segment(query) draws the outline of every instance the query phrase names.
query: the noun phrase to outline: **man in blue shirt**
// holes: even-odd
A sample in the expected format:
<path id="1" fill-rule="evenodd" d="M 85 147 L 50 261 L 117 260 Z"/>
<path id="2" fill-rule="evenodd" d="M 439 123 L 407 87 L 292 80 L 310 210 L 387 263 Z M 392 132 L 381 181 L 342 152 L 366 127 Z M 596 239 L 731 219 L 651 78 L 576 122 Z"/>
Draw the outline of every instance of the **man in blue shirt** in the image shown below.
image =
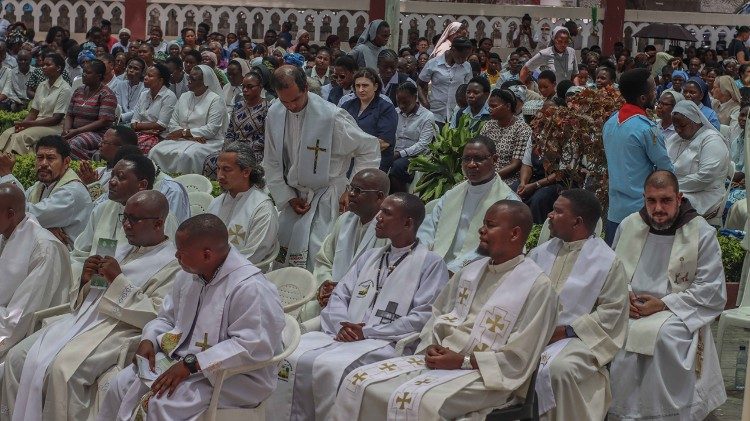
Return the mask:
<path id="1" fill-rule="evenodd" d="M 656 123 L 646 116 L 645 108 L 653 108 L 656 96 L 656 84 L 647 69 L 635 69 L 624 72 L 620 77 L 619 88 L 626 102 L 603 126 L 603 140 L 608 166 L 609 188 L 609 207 L 607 219 L 605 241 L 611 245 L 620 222 L 628 215 L 638 211 L 643 205 L 643 185 L 648 175 L 656 169 L 673 171 L 673 167 L 665 147 L 664 139 Z"/>

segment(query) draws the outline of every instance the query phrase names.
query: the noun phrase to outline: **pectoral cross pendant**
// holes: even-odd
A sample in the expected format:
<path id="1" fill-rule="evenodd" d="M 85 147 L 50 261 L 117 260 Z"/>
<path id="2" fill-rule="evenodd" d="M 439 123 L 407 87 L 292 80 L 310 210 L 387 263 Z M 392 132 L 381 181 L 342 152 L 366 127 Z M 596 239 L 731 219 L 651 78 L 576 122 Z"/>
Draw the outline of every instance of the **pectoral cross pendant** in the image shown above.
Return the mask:
<path id="1" fill-rule="evenodd" d="M 328 150 L 325 148 L 321 148 L 319 145 L 321 140 L 317 138 L 315 147 L 307 147 L 308 150 L 313 151 L 314 151 L 314 160 L 313 173 L 317 175 L 317 168 L 319 152 L 325 152 Z"/>

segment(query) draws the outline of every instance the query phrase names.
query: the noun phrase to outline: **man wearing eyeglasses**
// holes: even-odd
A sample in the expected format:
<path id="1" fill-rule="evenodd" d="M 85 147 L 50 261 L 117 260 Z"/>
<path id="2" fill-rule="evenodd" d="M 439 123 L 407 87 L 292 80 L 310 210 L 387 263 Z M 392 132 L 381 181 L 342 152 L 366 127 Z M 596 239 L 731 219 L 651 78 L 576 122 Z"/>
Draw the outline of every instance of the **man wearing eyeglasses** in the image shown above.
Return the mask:
<path id="1" fill-rule="evenodd" d="M 271 84 L 280 100 L 270 106 L 266 120 L 265 144 L 263 164 L 269 189 L 279 211 L 279 231 L 280 253 L 276 261 L 281 265 L 302 267 L 312 271 L 314 258 L 339 214 L 339 200 L 345 193 L 345 186 L 349 183 L 348 174 L 367 168 L 378 168 L 380 161 L 380 144 L 377 138 L 362 131 L 348 112 L 335 106 L 317 95 L 308 93 L 307 78 L 302 70 L 293 66 L 285 65 L 275 71 Z"/>
<path id="2" fill-rule="evenodd" d="M 304 321 L 319 315 L 321 309 L 326 307 L 334 288 L 342 277 L 348 272 L 360 255 L 373 248 L 386 246 L 390 241 L 386 238 L 378 238 L 375 234 L 375 216 L 378 212 L 382 202 L 388 194 L 390 185 L 388 176 L 381 170 L 374 168 L 362 170 L 355 175 L 345 189 L 348 202 L 347 211 L 338 217 L 330 233 L 323 242 L 319 251 L 315 257 L 314 269 L 313 273 L 319 285 L 316 299 L 306 304 L 299 316 Z"/>
<path id="3" fill-rule="evenodd" d="M 19 343 L 8 352 L 5 364 L 1 399 L 4 404 L 0 416 L 3 420 L 18 419 L 38 420 L 43 419 L 70 420 L 91 419 L 98 409 L 96 404 L 98 391 L 103 390 L 118 370 L 116 366 L 121 355 L 135 339 L 139 338 L 144 325 L 155 318 L 179 268 L 175 247 L 164 231 L 169 208 L 167 200 L 160 192 L 150 190 L 138 192 L 128 199 L 121 216 L 123 233 L 127 241 L 117 246 L 114 257 L 93 255 L 86 260 L 77 297 L 71 304 L 72 313 L 63 316 Z M 103 279 L 107 287 L 97 286 L 93 280 L 95 276 Z"/>
<path id="4" fill-rule="evenodd" d="M 520 200 L 518 196 L 506 185 L 495 171 L 494 166 L 498 158 L 494 141 L 485 136 L 480 135 L 469 141 L 464 148 L 462 158 L 462 169 L 467 180 L 457 185 L 448 191 L 439 199 L 420 227 L 418 235 L 421 241 L 445 260 L 451 273 L 455 273 L 467 264 L 481 257 L 476 252 L 479 241 L 477 231 L 487 210 L 494 203 L 499 200 Z"/>
<path id="5" fill-rule="evenodd" d="M 419 332 L 431 315 L 431 306 L 448 279 L 448 271 L 441 257 L 432 252 L 416 238 L 416 232 L 425 215 L 424 205 L 418 197 L 407 193 L 396 193 L 383 199 L 375 216 L 375 237 L 389 240 L 389 245 L 371 249 L 361 254 L 339 281 L 320 317 L 320 332 L 309 332 L 303 335 L 297 350 L 283 363 L 287 370 L 286 381 L 280 381 L 269 401 L 269 413 L 273 413 L 276 420 L 326 420 L 332 406 L 341 379 L 349 371 L 362 365 L 399 356 L 404 352 L 396 346 L 397 341 L 415 332 Z"/>
<path id="6" fill-rule="evenodd" d="M 147 190 L 152 190 L 155 178 L 155 170 L 152 161 L 142 154 L 125 156 L 116 163 L 109 174 L 108 185 L 108 200 L 98 204 L 93 210 L 84 230 L 75 240 L 71 256 L 74 279 L 78 279 L 81 275 L 85 262 L 89 257 L 97 254 L 100 239 L 114 239 L 119 244 L 126 244 L 126 234 L 121 223 L 124 206 L 131 197 L 140 191 Z M 170 212 L 165 221 L 165 229 L 168 236 L 173 236 L 177 228 L 177 222 Z"/>

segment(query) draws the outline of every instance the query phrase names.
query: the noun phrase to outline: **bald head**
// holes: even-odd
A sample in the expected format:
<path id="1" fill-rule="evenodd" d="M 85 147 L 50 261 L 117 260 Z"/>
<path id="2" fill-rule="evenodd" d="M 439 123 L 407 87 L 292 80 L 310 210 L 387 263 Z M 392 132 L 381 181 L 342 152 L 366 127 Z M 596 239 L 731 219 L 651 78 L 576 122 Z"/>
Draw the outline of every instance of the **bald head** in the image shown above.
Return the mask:
<path id="1" fill-rule="evenodd" d="M 390 179 L 386 173 L 377 168 L 368 168 L 360 171 L 353 177 L 353 181 L 356 178 L 362 185 L 363 188 L 377 190 L 387 195 L 390 189 Z"/>
<path id="2" fill-rule="evenodd" d="M 177 232 L 191 243 L 217 250 L 228 249 L 228 232 L 226 226 L 219 217 L 212 214 L 199 214 L 184 221 L 179 227 Z"/>
<path id="3" fill-rule="evenodd" d="M 644 191 L 648 188 L 662 189 L 669 188 L 675 193 L 679 193 L 679 183 L 676 177 L 672 172 L 665 170 L 656 170 L 649 175 L 646 179 L 644 186 Z"/>
<path id="4" fill-rule="evenodd" d="M 169 213 L 169 204 L 165 196 L 161 192 L 154 190 L 143 190 L 133 195 L 127 202 L 127 204 L 137 205 L 141 212 L 148 217 L 166 219 Z"/>
<path id="5" fill-rule="evenodd" d="M 531 231 L 533 224 L 533 219 L 529 207 L 522 202 L 509 200 L 500 200 L 492 205 L 488 211 L 489 212 L 493 212 L 501 218 L 507 220 L 511 226 L 518 226 L 521 230 L 521 234 L 525 241 Z"/>
<path id="6" fill-rule="evenodd" d="M 22 219 L 25 215 L 25 196 L 23 191 L 14 184 L 10 183 L 0 184 L 0 206 L 2 210 L 11 209 L 17 214 L 22 215 L 20 219 Z"/>

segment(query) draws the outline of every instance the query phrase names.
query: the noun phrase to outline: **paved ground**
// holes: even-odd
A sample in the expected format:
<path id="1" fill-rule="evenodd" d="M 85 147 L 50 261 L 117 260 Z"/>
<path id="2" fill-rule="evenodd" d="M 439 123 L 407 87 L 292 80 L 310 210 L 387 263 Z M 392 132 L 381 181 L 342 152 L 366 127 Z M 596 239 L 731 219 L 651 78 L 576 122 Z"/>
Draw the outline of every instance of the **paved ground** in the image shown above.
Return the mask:
<path id="1" fill-rule="evenodd" d="M 743 401 L 743 392 L 734 390 L 734 382 L 737 353 L 741 344 L 747 346 L 750 339 L 750 330 L 746 330 L 739 328 L 729 328 L 725 334 L 725 339 L 724 348 L 721 357 L 721 366 L 728 397 L 727 402 L 716 410 L 706 419 L 712 421 L 740 421 Z M 712 328 L 715 339 L 716 336 L 716 329 L 719 322 L 714 322 Z"/>

